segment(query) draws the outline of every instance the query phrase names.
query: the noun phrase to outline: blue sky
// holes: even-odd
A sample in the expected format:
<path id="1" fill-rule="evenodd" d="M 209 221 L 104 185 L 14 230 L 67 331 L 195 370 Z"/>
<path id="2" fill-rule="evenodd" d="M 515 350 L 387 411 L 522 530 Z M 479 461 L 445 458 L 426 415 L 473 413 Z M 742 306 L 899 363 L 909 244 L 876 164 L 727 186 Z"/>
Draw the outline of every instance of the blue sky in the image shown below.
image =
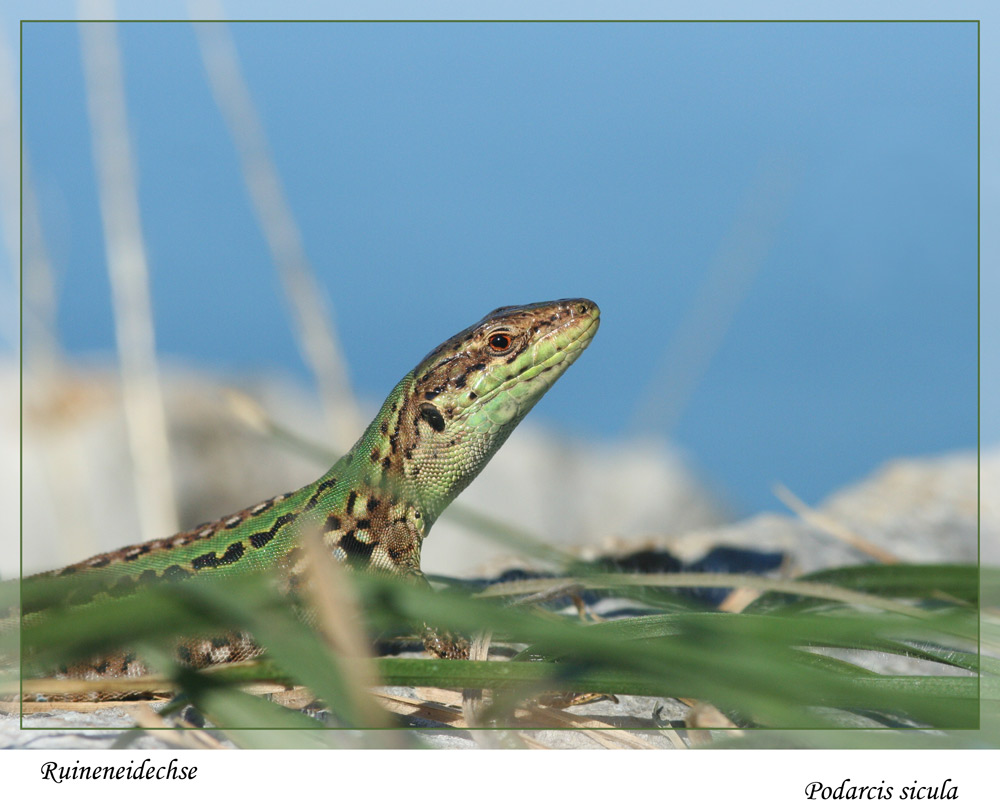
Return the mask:
<path id="1" fill-rule="evenodd" d="M 232 31 L 310 258 L 335 310 L 355 385 L 363 396 L 376 400 L 433 345 L 496 306 L 582 294 L 598 301 L 604 315 L 601 332 L 583 359 L 535 409 L 546 424 L 592 437 L 670 436 L 741 510 L 775 507 L 770 485 L 778 480 L 813 501 L 893 457 L 972 448 L 976 441 L 976 27 L 968 24 L 239 24 Z M 128 24 L 119 28 L 152 276 L 158 346 L 163 356 L 226 372 L 287 371 L 306 380 L 263 238 L 254 221 L 229 135 L 209 91 L 193 32 L 186 24 Z M 23 32 L 24 134 L 59 283 L 61 340 L 71 354 L 112 354 L 113 334 L 75 25 L 26 25 Z M 704 323 L 690 321 L 707 273 L 727 278 L 727 247 L 748 223 L 762 230 L 760 255 L 730 322 L 708 305 Z M 662 364 L 687 314 L 689 342 L 727 328 L 676 421 L 656 398 L 681 373 Z"/>

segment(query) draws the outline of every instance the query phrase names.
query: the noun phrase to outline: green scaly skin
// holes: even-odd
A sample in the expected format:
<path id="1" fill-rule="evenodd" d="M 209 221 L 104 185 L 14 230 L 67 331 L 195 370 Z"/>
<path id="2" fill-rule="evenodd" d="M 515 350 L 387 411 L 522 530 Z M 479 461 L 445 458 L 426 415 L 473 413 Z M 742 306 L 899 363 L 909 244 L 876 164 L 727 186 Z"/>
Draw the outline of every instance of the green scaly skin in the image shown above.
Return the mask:
<path id="1" fill-rule="evenodd" d="M 349 567 L 423 580 L 420 565 L 421 543 L 443 510 L 477 475 L 535 403 L 586 348 L 599 326 L 599 309 L 587 299 L 570 299 L 497 309 L 439 346 L 398 383 L 353 449 L 320 478 L 309 485 L 186 532 L 107 553 L 34 578 L 50 578 L 89 572 L 99 573 L 102 592 L 86 599 L 119 597 L 161 579 L 219 577 L 247 571 L 276 571 L 293 586 L 302 577 L 305 563 L 299 548 L 300 533 L 307 527 L 322 526 L 324 544 L 334 558 Z M 237 633 L 178 646 L 180 659 L 196 667 L 251 658 L 262 652 L 247 635 Z M 143 675 L 147 670 L 133 655 L 125 653 L 62 670 L 64 676 L 83 678 Z M 469 655 L 466 640 L 427 628 L 423 636 L 427 649 L 439 657 L 462 659 Z"/>

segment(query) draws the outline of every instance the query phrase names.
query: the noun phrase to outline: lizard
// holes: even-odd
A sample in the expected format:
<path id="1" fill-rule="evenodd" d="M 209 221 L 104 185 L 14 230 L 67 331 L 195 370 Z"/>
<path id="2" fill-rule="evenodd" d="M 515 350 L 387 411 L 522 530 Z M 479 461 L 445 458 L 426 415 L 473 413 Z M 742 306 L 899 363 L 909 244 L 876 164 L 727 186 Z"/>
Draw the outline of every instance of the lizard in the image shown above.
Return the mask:
<path id="1" fill-rule="evenodd" d="M 393 388 L 375 417 L 354 446 L 317 480 L 300 488 L 175 535 L 121 548 L 31 578 L 54 578 L 100 573 L 100 593 L 70 598 L 71 603 L 120 597 L 162 579 L 217 578 L 242 571 L 276 571 L 293 586 L 306 564 L 298 541 L 305 526 L 320 526 L 325 550 L 345 567 L 426 582 L 420 567 L 422 542 L 441 513 L 481 471 L 525 415 L 586 348 L 599 327 L 600 312 L 595 302 L 580 298 L 498 308 L 435 348 Z M 184 641 L 176 647 L 179 660 L 193 668 L 257 658 L 264 652 L 246 633 L 234 632 L 204 640 Z M 81 679 L 132 677 L 148 674 L 145 664 L 132 653 L 122 652 L 60 669 L 60 676 Z M 468 659 L 469 645 L 463 638 L 425 626 L 421 635 L 427 652 L 444 659 Z"/>

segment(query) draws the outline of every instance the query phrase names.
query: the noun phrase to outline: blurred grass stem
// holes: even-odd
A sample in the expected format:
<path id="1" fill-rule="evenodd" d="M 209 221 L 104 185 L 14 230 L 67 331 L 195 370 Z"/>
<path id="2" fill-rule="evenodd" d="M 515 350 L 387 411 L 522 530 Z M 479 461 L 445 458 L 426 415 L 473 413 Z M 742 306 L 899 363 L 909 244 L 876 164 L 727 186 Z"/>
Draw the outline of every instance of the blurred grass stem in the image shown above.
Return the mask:
<path id="1" fill-rule="evenodd" d="M 151 538 L 172 534 L 178 529 L 177 507 L 171 471 L 166 419 L 159 382 L 147 259 L 143 238 L 137 187 L 129 134 L 120 52 L 114 23 L 83 22 L 79 24 L 88 107 L 108 267 L 130 451 L 134 467 L 134 479 L 142 537 Z M 113 18 L 113 3 L 97 0 L 82 0 L 79 7 L 81 17 Z"/>
<path id="2" fill-rule="evenodd" d="M 270 250 L 291 310 L 297 340 L 302 354 L 316 381 L 331 430 L 332 443 L 337 447 L 350 448 L 363 427 L 357 404 L 353 395 L 346 363 L 337 340 L 332 315 L 306 255 L 301 237 L 272 158 L 264 129 L 242 72 L 234 42 L 224 22 L 193 24 L 212 91 L 232 136 L 241 162 L 243 175 L 255 213 Z M 198 10 L 216 18 L 223 16 L 216 3 L 192 4 L 192 17 Z"/>
<path id="3" fill-rule="evenodd" d="M 639 399 L 632 419 L 632 433 L 671 436 L 716 353 L 766 259 L 789 204 L 793 182 L 793 168 L 787 156 L 778 155 L 764 162 L 738 206 L 732 226 L 706 270 L 700 287 L 654 367 L 645 392 Z"/>

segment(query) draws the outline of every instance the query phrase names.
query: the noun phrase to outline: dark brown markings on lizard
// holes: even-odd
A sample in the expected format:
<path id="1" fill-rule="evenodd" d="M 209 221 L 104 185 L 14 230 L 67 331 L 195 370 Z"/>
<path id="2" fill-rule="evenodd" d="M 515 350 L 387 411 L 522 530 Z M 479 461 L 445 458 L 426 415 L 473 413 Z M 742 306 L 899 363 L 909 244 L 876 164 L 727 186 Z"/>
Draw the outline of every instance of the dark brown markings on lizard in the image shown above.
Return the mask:
<path id="1" fill-rule="evenodd" d="M 152 548 L 152 542 L 147 542 L 124 556 L 124 560 L 127 562 L 133 561 L 150 552 Z"/>
<path id="2" fill-rule="evenodd" d="M 226 528 L 231 529 L 236 527 L 241 524 L 245 517 L 241 514 L 237 514 L 232 516 L 225 520 L 224 525 Z"/>
<path id="3" fill-rule="evenodd" d="M 81 585 L 68 596 L 67 601 L 68 605 L 76 605 L 89 602 L 102 590 L 103 586 L 99 581 L 87 584 Z"/>
<path id="4" fill-rule="evenodd" d="M 356 529 L 369 529 L 371 525 L 370 519 L 361 518 L 356 520 Z"/>
<path id="5" fill-rule="evenodd" d="M 125 575 L 108 588 L 108 593 L 113 597 L 124 597 L 134 592 L 137 587 L 136 582 L 130 576 Z"/>
<path id="6" fill-rule="evenodd" d="M 346 506 L 346 512 L 348 515 L 352 515 L 357 497 L 357 491 L 351 490 L 348 495 Z"/>
<path id="7" fill-rule="evenodd" d="M 382 461 L 382 467 L 384 471 L 388 471 L 392 464 L 392 458 L 387 456 Z"/>
<path id="8" fill-rule="evenodd" d="M 250 512 L 250 516 L 255 516 L 259 515 L 269 509 L 273 505 L 275 500 L 273 498 L 267 500 L 254 508 Z"/>
<path id="9" fill-rule="evenodd" d="M 222 525 L 222 520 L 203 523 L 189 531 L 177 534 L 173 536 L 149 542 L 150 549 L 172 549 L 176 546 L 186 545 L 195 540 L 204 540 L 212 537 Z"/>
<path id="10" fill-rule="evenodd" d="M 223 556 L 219 557 L 215 552 L 210 552 L 196 558 L 191 561 L 191 565 L 196 571 L 205 568 L 215 568 L 234 563 L 242 558 L 245 552 L 245 545 L 241 542 L 233 542 L 226 550 Z"/>
<path id="11" fill-rule="evenodd" d="M 254 548 L 258 549 L 263 547 L 271 541 L 272 541 L 279 529 L 286 524 L 293 521 L 297 514 L 294 512 L 289 512 L 278 517 L 269 530 L 256 533 L 250 535 L 249 539 Z"/>
<path id="12" fill-rule="evenodd" d="M 192 652 L 188 646 L 182 644 L 177 646 L 177 654 L 180 660 L 189 665 L 192 660 Z"/>
<path id="13" fill-rule="evenodd" d="M 383 435 L 388 434 L 389 426 L 388 420 L 383 419 L 380 425 L 380 430 Z"/>
<path id="14" fill-rule="evenodd" d="M 110 662 L 106 659 L 99 664 L 95 667 L 95 671 L 99 674 L 103 675 L 107 670 L 110 666 Z"/>
<path id="15" fill-rule="evenodd" d="M 135 592 L 140 585 L 148 585 L 159 580 L 176 581 L 190 577 L 192 573 L 177 565 L 170 565 L 159 576 L 154 569 L 145 569 L 135 578 L 127 574 L 122 576 L 112 584 L 105 588 L 110 597 L 119 598 L 125 597 Z M 105 587 L 101 584 L 96 583 L 85 586 L 73 592 L 68 600 L 71 605 L 91 600 Z"/>
<path id="16" fill-rule="evenodd" d="M 59 574 L 62 575 L 70 575 L 75 573 L 79 570 L 76 565 L 71 565 L 62 569 Z"/>
<path id="17" fill-rule="evenodd" d="M 366 506 L 369 513 L 373 512 L 377 508 L 379 504 L 379 500 L 375 496 L 371 496 L 368 500 Z"/>
<path id="18" fill-rule="evenodd" d="M 339 540 L 338 545 L 345 553 L 348 559 L 352 564 L 360 562 L 366 563 L 370 561 L 371 557 L 376 545 L 374 543 L 366 544 L 360 541 L 355 535 L 353 531 L 349 531 Z"/>
<path id="19" fill-rule="evenodd" d="M 433 404 L 425 402 L 420 404 L 420 415 L 431 427 L 436 432 L 442 432 L 445 428 L 445 422 L 443 417 L 438 409 Z"/>
<path id="20" fill-rule="evenodd" d="M 427 401 L 431 401 L 442 393 L 446 388 L 446 384 L 441 384 L 425 391 L 425 398 Z"/>
<path id="21" fill-rule="evenodd" d="M 391 534 L 386 548 L 389 556 L 392 561 L 397 563 L 401 560 L 412 559 L 415 546 L 413 540 L 408 536 L 401 536 L 396 533 Z"/>
<path id="22" fill-rule="evenodd" d="M 403 427 L 403 421 L 400 417 L 397 421 L 394 429 L 390 438 L 390 448 L 392 453 L 396 453 L 398 446 L 400 433 Z M 396 407 L 395 403 L 393 409 L 395 412 Z"/>
<path id="23" fill-rule="evenodd" d="M 486 364 L 481 362 L 468 366 L 459 377 L 454 380 L 454 384 L 457 389 L 464 388 L 466 385 L 467 377 L 471 372 L 485 369 Z"/>
<path id="24" fill-rule="evenodd" d="M 332 513 L 327 516 L 327 518 L 323 529 L 327 532 L 339 530 L 341 526 L 341 520 L 336 514 Z"/>
<path id="25" fill-rule="evenodd" d="M 471 401 L 472 400 L 476 399 L 478 396 L 476 392 L 471 390 L 468 393 L 468 397 Z"/>
<path id="26" fill-rule="evenodd" d="M 321 493 L 325 490 L 332 488 L 336 485 L 336 478 L 331 478 L 326 480 L 321 481 L 305 506 L 306 511 L 310 510 L 315 507 L 319 500 Z"/>
<path id="27" fill-rule="evenodd" d="M 101 568 L 108 565 L 110 563 L 110 559 L 106 556 L 105 556 L 91 560 L 90 565 L 93 568 Z"/>
<path id="28" fill-rule="evenodd" d="M 373 463 L 379 461 L 380 457 L 378 448 L 373 448 L 371 453 L 370 458 Z"/>

